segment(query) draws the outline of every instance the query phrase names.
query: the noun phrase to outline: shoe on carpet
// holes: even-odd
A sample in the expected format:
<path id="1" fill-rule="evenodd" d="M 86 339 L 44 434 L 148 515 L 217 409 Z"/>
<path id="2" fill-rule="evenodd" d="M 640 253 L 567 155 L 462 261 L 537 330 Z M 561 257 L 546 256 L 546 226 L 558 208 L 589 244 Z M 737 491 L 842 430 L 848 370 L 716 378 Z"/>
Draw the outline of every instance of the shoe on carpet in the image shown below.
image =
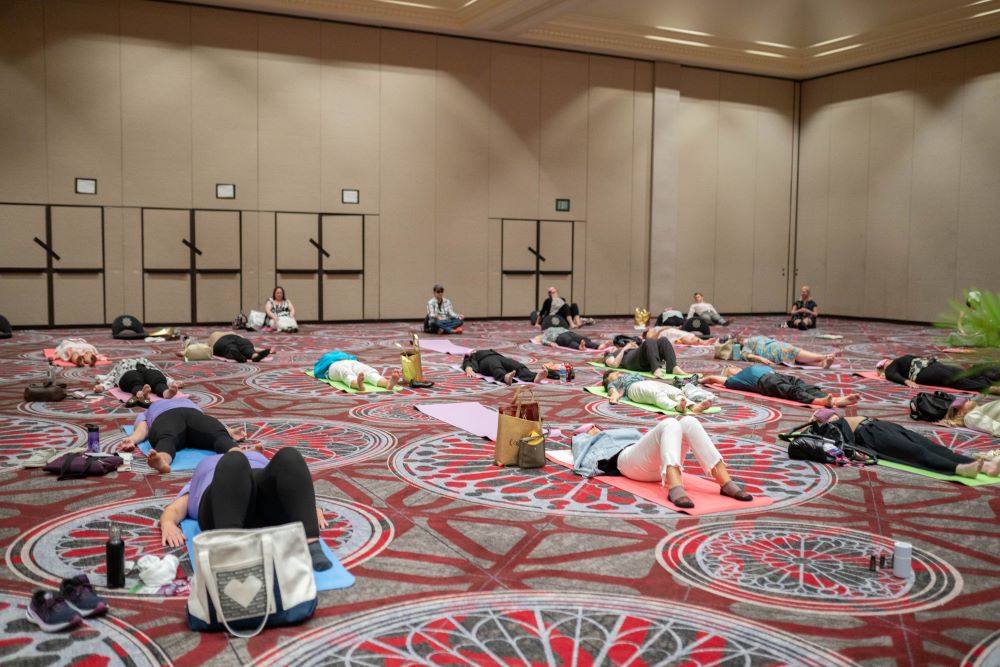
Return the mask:
<path id="1" fill-rule="evenodd" d="M 74 577 L 61 580 L 59 592 L 69 606 L 83 617 L 87 618 L 105 613 L 108 609 L 108 604 L 103 598 L 96 594 L 86 574 L 79 574 Z"/>
<path id="2" fill-rule="evenodd" d="M 254 353 L 251 358 L 252 361 L 257 362 L 261 361 L 265 358 L 270 354 L 271 350 L 270 348 L 266 348 Z"/>
<path id="3" fill-rule="evenodd" d="M 27 460 L 22 463 L 22 466 L 26 468 L 42 468 L 57 452 L 57 450 L 53 448 L 43 448 L 33 451 Z"/>
<path id="4" fill-rule="evenodd" d="M 32 596 L 26 611 L 27 620 L 37 625 L 45 632 L 56 632 L 74 627 L 82 623 L 82 616 L 66 603 L 65 599 L 60 594 L 50 591 L 36 590 Z"/>

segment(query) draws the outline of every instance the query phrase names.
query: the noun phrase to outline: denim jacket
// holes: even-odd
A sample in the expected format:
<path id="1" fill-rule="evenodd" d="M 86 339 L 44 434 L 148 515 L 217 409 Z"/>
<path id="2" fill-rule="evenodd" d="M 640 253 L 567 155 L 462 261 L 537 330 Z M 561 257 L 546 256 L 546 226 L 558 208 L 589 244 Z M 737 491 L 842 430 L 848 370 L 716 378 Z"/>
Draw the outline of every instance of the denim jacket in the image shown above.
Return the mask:
<path id="1" fill-rule="evenodd" d="M 609 459 L 626 447 L 637 442 L 641 436 L 640 430 L 632 428 L 621 428 L 602 431 L 595 435 L 579 434 L 572 438 L 573 472 L 578 475 L 585 477 L 592 477 L 602 473 L 597 467 L 597 461 Z"/>

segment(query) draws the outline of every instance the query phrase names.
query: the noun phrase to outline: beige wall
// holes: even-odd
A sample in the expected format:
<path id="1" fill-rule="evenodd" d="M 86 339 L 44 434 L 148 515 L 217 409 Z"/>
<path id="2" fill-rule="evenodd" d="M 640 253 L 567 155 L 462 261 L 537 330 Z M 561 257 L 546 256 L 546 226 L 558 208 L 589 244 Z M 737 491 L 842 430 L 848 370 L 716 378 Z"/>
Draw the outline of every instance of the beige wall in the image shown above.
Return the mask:
<path id="1" fill-rule="evenodd" d="M 810 284 L 822 311 L 835 314 L 929 321 L 946 312 L 949 298 L 960 298 L 967 287 L 1000 290 L 1000 227 L 997 223 L 1000 194 L 1000 39 L 805 82 L 802 88 L 802 105 L 797 265 L 799 282 Z"/>

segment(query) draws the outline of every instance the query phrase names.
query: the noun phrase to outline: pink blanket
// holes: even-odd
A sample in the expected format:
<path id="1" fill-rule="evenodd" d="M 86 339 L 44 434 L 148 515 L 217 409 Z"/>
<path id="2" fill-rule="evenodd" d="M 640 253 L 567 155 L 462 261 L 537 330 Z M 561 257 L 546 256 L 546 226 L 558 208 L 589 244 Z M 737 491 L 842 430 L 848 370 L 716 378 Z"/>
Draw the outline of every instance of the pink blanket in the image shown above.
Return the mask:
<path id="1" fill-rule="evenodd" d="M 124 403 L 131 399 L 133 396 L 117 387 L 115 387 L 108 391 L 110 395 Z M 150 399 L 153 402 L 163 399 L 159 396 L 151 394 Z M 189 394 L 179 393 L 174 398 L 190 398 Z"/>
<path id="2" fill-rule="evenodd" d="M 68 367 L 75 368 L 77 366 L 71 362 L 56 358 L 56 352 L 55 348 L 46 348 L 42 350 L 46 359 L 53 365 L 61 367 Z M 111 361 L 102 355 L 99 355 L 96 365 L 99 366 L 108 365 L 112 363 Z"/>
<path id="3" fill-rule="evenodd" d="M 448 339 L 420 339 L 420 349 L 434 352 L 464 356 L 469 353 L 473 349 L 456 345 Z"/>

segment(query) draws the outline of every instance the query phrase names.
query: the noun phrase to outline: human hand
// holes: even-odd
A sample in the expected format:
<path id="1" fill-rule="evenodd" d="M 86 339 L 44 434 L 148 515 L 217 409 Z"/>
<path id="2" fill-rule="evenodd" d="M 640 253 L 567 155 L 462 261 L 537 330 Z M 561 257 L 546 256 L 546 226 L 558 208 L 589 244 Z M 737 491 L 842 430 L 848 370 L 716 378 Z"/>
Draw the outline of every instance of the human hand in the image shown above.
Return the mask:
<path id="1" fill-rule="evenodd" d="M 136 445 L 133 439 L 129 435 L 121 441 L 117 447 L 118 451 L 126 451 L 128 452 L 136 450 Z"/>
<path id="2" fill-rule="evenodd" d="M 322 511 L 318 506 L 316 509 L 318 524 L 319 528 L 322 530 L 327 528 L 329 524 Z"/>
<path id="3" fill-rule="evenodd" d="M 623 348 L 623 350 L 627 350 L 636 349 L 638 348 L 638 345 L 633 341 L 629 341 Z"/>
<path id="4" fill-rule="evenodd" d="M 904 383 L 907 387 L 913 388 L 917 388 L 921 385 L 912 380 L 908 379 L 904 381 Z"/>
<path id="5" fill-rule="evenodd" d="M 166 546 L 177 547 L 182 546 L 185 542 L 185 537 L 182 531 L 178 525 L 170 521 L 161 521 L 161 542 L 162 546 Z"/>

